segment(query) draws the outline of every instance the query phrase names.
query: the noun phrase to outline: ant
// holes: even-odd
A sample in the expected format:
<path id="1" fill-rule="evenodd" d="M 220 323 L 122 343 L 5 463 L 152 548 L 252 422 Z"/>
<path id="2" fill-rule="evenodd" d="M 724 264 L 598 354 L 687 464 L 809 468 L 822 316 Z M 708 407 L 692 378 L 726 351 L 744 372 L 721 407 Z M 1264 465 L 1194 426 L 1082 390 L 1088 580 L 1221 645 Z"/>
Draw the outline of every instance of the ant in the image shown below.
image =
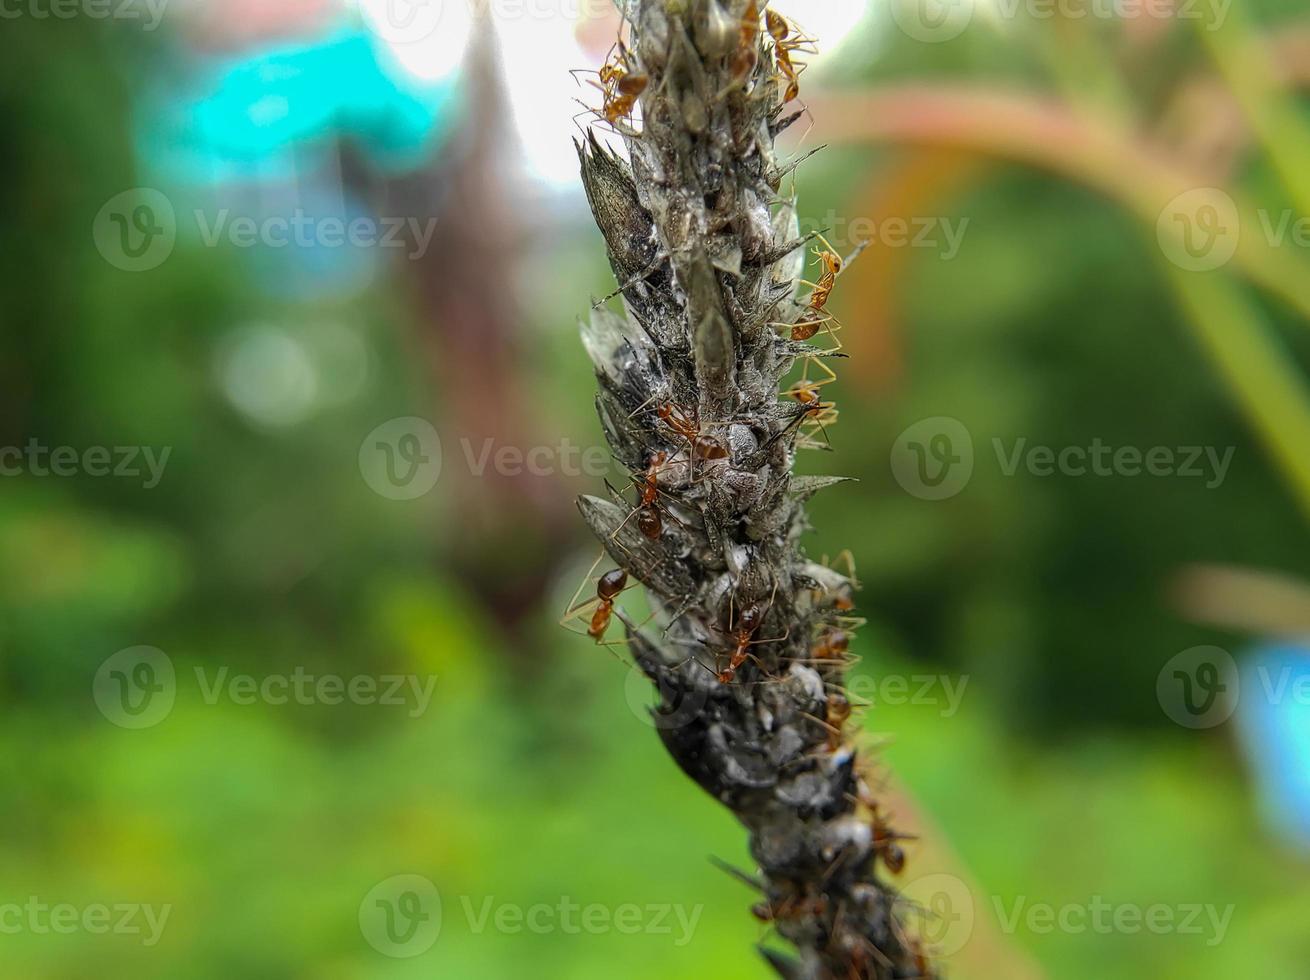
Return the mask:
<path id="1" fill-rule="evenodd" d="M 687 440 L 695 457 L 704 460 L 711 460 L 727 458 L 729 454 L 717 439 L 702 433 L 700 423 L 694 412 L 689 415 L 670 401 L 660 405 L 656 411 L 657 417 L 676 433 Z"/>
<path id="2" fill-rule="evenodd" d="M 736 647 L 731 656 L 727 667 L 717 674 L 718 681 L 723 684 L 731 683 L 735 677 L 736 671 L 742 666 L 749 655 L 746 650 L 752 643 L 752 636 L 759 627 L 763 615 L 757 604 L 750 604 L 742 609 L 738 617 L 736 633 Z"/>
<path id="3" fill-rule="evenodd" d="M 666 425 L 668 429 L 688 443 L 691 460 L 711 461 L 729 458 L 730 453 L 720 440 L 703 432 L 701 424 L 694 410 L 689 412 L 669 401 L 659 403 L 655 411 L 658 419 Z M 633 418 L 660 396 L 656 395 L 642 403 L 628 417 Z M 689 476 L 694 478 L 694 466 L 689 466 Z"/>
<path id="4" fill-rule="evenodd" d="M 737 673 L 747 659 L 755 659 L 748 652 L 749 646 L 783 641 L 789 636 L 790 628 L 782 636 L 766 639 L 753 639 L 762 622 L 765 612 L 756 602 L 742 608 L 737 619 L 737 627 L 734 632 L 735 648 L 731 655 L 727 666 L 716 674 L 717 680 L 722 684 L 732 683 Z"/>
<path id="5" fill-rule="evenodd" d="M 821 399 L 821 388 L 839 380 L 836 372 L 819 358 L 808 354 L 803 359 L 803 365 L 800 377 L 785 393 L 804 405 L 816 405 Z M 817 380 L 810 377 L 811 364 L 823 375 Z M 842 347 L 839 341 L 833 351 L 839 351 Z M 793 326 L 793 338 L 795 335 L 795 326 Z M 825 321 L 812 321 L 817 324 Z"/>
<path id="6" fill-rule="evenodd" d="M 793 331 L 793 339 L 803 340 L 808 339 L 818 332 L 820 322 L 818 318 L 824 311 L 835 285 L 836 279 L 844 269 L 844 262 L 823 236 L 819 237 L 825 248 L 812 250 L 824 268 L 817 283 L 812 285 L 812 293 L 808 304 L 809 310 Z M 796 330 L 809 331 L 805 336 L 795 337 Z"/>
<path id="7" fill-rule="evenodd" d="M 806 341 L 812 339 L 824 326 L 837 345 L 832 351 L 839 351 L 843 348 L 831 325 L 837 321 L 826 308 L 838 278 L 850 263 L 854 261 L 868 245 L 868 241 L 862 242 L 845 260 L 836 252 L 830 242 L 821 234 L 815 235 L 824 247 L 811 249 L 823 267 L 817 283 L 800 279 L 801 284 L 811 287 L 811 293 L 801 317 L 794 324 L 777 324 L 790 328 L 792 341 Z"/>
<path id="8" fill-rule="evenodd" d="M 658 501 L 659 496 L 665 492 L 660 489 L 658 481 L 659 471 L 670 462 L 670 453 L 664 450 L 657 450 L 651 454 L 646 470 L 641 475 L 633 474 L 632 479 L 639 489 L 640 498 L 635 508 L 613 533 L 612 537 L 616 537 L 622 529 L 634 515 L 637 519 L 637 526 L 643 535 L 653 541 L 658 541 L 662 535 L 664 526 Z M 676 515 L 670 512 L 669 516 L 681 524 Z"/>
<path id="9" fill-rule="evenodd" d="M 827 447 L 832 448 L 825 425 L 835 424 L 839 415 L 835 403 L 816 400 L 803 397 L 798 399 L 801 403 L 801 410 L 780 430 L 771 437 L 765 445 L 766 448 L 784 437 L 794 429 L 800 429 L 802 434 L 796 441 L 797 448 L 825 448 L 813 438 L 811 433 L 815 430 L 823 432 Z M 807 432 L 805 426 L 811 427 Z"/>
<path id="10" fill-rule="evenodd" d="M 613 53 L 596 73 L 598 80 L 588 82 L 602 92 L 602 106 L 600 110 L 587 109 L 601 117 L 611 126 L 616 128 L 620 121 L 631 116 L 639 98 L 649 86 L 650 79 L 646 73 L 633 71 L 631 67 L 631 52 L 621 38 L 612 49 Z"/>
<path id="11" fill-rule="evenodd" d="M 834 402 L 814 401 L 802 401 L 802 411 L 787 426 L 783 431 L 788 431 L 794 426 L 798 427 L 801 433 L 796 442 L 797 448 L 831 448 L 831 443 L 827 433 L 827 426 L 834 425 L 840 416 Z M 825 443 L 819 443 L 812 434 L 817 431 L 823 433 Z"/>
<path id="12" fill-rule="evenodd" d="M 812 357 L 806 357 L 802 375 L 785 393 L 803 405 L 810 406 L 816 405 L 820 401 L 821 393 L 821 388 L 836 381 L 838 376 L 831 368 Z M 810 363 L 815 363 L 824 373 L 825 377 L 821 380 L 814 380 L 809 377 L 809 367 Z"/>
<path id="13" fill-rule="evenodd" d="M 844 726 L 853 711 L 849 700 L 843 694 L 835 692 L 827 699 L 826 726 L 829 732 L 828 747 L 830 752 L 834 752 L 840 747 L 844 733 Z"/>
<path id="14" fill-rule="evenodd" d="M 633 476 L 640 489 L 640 501 L 633 513 L 637 518 L 638 529 L 650 540 L 657 540 L 662 536 L 663 526 L 657 503 L 660 491 L 658 484 L 658 473 L 660 468 L 667 463 L 669 455 L 666 451 L 660 450 L 652 453 L 645 473 L 640 477 Z M 615 536 L 621 530 L 627 519 L 614 532 Z"/>
<path id="15" fill-rule="evenodd" d="M 788 391 L 789 395 L 802 404 L 811 406 L 820 400 L 819 383 L 806 379 L 801 379 Z"/>
<path id="16" fill-rule="evenodd" d="M 889 821 L 882 816 L 879 803 L 869 798 L 867 788 L 862 785 L 859 794 L 859 801 L 871 811 L 872 846 L 875 856 L 880 858 L 893 875 L 900 875 L 905 868 L 906 856 L 898 841 L 917 839 L 912 835 L 897 834 L 892 830 Z"/>
<path id="17" fill-rule="evenodd" d="M 688 661 L 694 661 L 704 669 L 713 674 L 720 684 L 730 684 L 747 659 L 755 660 L 756 664 L 763 669 L 763 664 L 747 651 L 750 646 L 785 641 L 790 634 L 790 628 L 780 636 L 764 639 L 755 639 L 754 635 L 759 629 L 768 610 L 772 606 L 773 596 L 763 608 L 757 603 L 752 603 L 743 607 L 737 615 L 736 628 L 728 632 L 729 637 L 735 645 L 730 655 L 728 665 L 718 670 L 712 670 L 693 655 Z M 775 581 L 774 596 L 778 585 Z"/>
<path id="18" fill-rule="evenodd" d="M 875 806 L 872 822 L 873 834 L 873 847 L 875 854 L 881 857 L 888 870 L 894 875 L 900 875 L 904 869 L 906 857 L 903 849 L 896 841 L 904 839 L 912 839 L 892 832 L 889 825 L 881 816 Z"/>
<path id="19" fill-rule="evenodd" d="M 649 76 L 644 73 L 623 73 L 614 81 L 613 91 L 607 95 L 602 110 L 602 115 L 611 126 L 615 126 L 620 120 L 630 117 L 638 99 L 645 91 L 649 84 Z"/>
<path id="20" fill-rule="evenodd" d="M 839 564 L 844 564 L 846 569 L 845 575 L 846 581 L 836 588 L 823 590 L 832 595 L 832 607 L 834 611 L 845 613 L 853 611 L 855 607 L 853 592 L 862 588 L 857 572 L 854 557 L 850 549 L 842 549 L 831 562 L 826 554 L 822 556 L 821 563 L 824 567 L 836 569 Z"/>
<path id="21" fill-rule="evenodd" d="M 732 73 L 736 83 L 744 82 L 747 77 L 754 69 L 758 61 L 758 40 L 760 32 L 760 14 L 757 0 L 750 0 L 743 13 L 740 23 L 738 48 L 732 59 Z M 770 16 L 774 15 L 769 11 Z"/>
<path id="22" fill-rule="evenodd" d="M 587 632 L 597 643 L 601 642 L 609 626 L 613 612 L 614 600 L 626 586 L 628 577 L 625 570 L 616 568 L 604 574 L 597 582 L 597 605 Z"/>
<path id="23" fill-rule="evenodd" d="M 791 39 L 792 27 L 783 16 L 770 9 L 765 11 L 768 30 L 775 43 L 775 54 L 780 72 L 789 82 L 783 98 L 784 103 L 796 99 L 799 94 L 799 76 L 805 65 L 796 65 L 791 56 L 791 52 L 798 51 L 812 52 L 813 39 L 798 35 L 795 39 Z"/>
<path id="24" fill-rule="evenodd" d="M 601 576 L 596 582 L 596 597 L 580 604 L 578 599 L 605 555 L 603 549 L 589 569 L 571 599 L 560 624 L 566 627 L 574 619 L 585 618 L 588 611 L 592 613 L 586 633 L 599 645 L 612 646 L 603 639 L 613 616 L 615 599 L 627 587 L 628 575 L 623 569 L 615 568 Z"/>
<path id="25" fill-rule="evenodd" d="M 837 660 L 844 657 L 849 648 L 850 635 L 842 629 L 833 629 L 824 634 L 819 643 L 812 649 L 812 655 L 815 660 Z"/>
<path id="26" fill-rule="evenodd" d="M 835 334 L 841 325 L 826 308 L 839 276 L 847 264 L 822 235 L 816 235 L 825 248 L 812 250 L 822 265 L 822 271 L 816 284 L 801 279 L 802 284 L 811 286 L 811 294 L 799 319 L 792 323 L 772 324 L 789 330 L 793 342 L 808 342 L 824 328 L 835 344 L 827 353 L 834 354 L 843 350 L 843 345 Z M 805 405 L 815 409 L 834 407 L 821 405 L 818 389 L 837 380 L 836 372 L 812 355 L 804 357 L 805 364 L 801 378 L 788 393 Z M 808 374 L 812 362 L 826 375 L 822 380 L 811 381 Z M 823 421 L 836 421 L 835 412 L 821 417 Z"/>

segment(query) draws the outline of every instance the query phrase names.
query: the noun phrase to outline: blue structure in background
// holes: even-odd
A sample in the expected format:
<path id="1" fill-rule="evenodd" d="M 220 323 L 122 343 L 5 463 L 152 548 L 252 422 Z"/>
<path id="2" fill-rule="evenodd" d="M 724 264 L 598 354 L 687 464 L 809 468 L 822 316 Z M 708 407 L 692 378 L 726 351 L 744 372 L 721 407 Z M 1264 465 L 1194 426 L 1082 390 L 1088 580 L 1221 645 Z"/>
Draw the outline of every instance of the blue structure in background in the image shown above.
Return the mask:
<path id="1" fill-rule="evenodd" d="M 142 108 L 138 150 L 151 179 L 175 200 L 180 238 L 222 239 L 234 219 L 249 218 L 261 225 L 270 218 L 307 221 L 310 230 L 283 246 L 263 241 L 252 247 L 260 260 L 253 265 L 269 289 L 280 295 L 352 292 L 369 284 L 387 249 L 318 239 L 320 227 L 375 217 L 342 187 L 338 149 L 346 142 L 375 170 L 393 175 L 412 170 L 428 159 L 456 122 L 461 101 L 457 75 L 427 85 L 405 74 L 371 35 L 353 26 L 322 38 L 218 58 L 186 52 L 175 74 L 153 79 Z"/>
<path id="2" fill-rule="evenodd" d="M 1289 642 L 1257 648 L 1242 667 L 1241 694 L 1237 715 L 1238 726 L 1252 765 L 1262 808 L 1273 830 L 1290 843 L 1304 850 L 1310 850 L 1310 646 Z"/>

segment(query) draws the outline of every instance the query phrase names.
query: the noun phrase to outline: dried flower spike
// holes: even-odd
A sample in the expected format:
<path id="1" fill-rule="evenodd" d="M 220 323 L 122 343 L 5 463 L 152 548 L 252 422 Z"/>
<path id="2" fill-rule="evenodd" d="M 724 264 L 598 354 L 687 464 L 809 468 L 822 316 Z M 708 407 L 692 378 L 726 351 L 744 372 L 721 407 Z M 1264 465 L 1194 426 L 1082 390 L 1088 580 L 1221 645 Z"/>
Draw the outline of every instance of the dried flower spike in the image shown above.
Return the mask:
<path id="1" fill-rule="evenodd" d="M 633 488 L 579 500 L 584 518 L 620 569 L 645 586 L 657 615 L 650 626 L 635 625 L 615 603 L 634 661 L 658 687 L 666 708 L 658 727 L 667 750 L 690 777 L 735 813 L 748 830 L 759 876 L 741 875 L 764 891 L 756 912 L 796 947 L 794 956 L 764 954 L 781 976 L 799 980 L 918 977 L 926 968 L 894 915 L 895 892 L 876 872 L 903 864 L 896 836 L 873 804 L 862 758 L 845 731 L 852 710 L 843 693 L 853 582 L 833 568 L 807 559 L 801 549 L 805 500 L 841 478 L 793 476 L 794 455 L 836 420 L 836 409 L 818 393 L 835 375 L 824 361 L 843 354 L 821 342 L 835 327 L 826 307 L 844 263 L 828 245 L 818 252 L 818 279 L 800 299 L 808 240 L 801 238 L 795 200 L 785 193 L 774 138 L 800 115 L 786 109 L 800 87 L 797 54 L 813 42 L 758 0 L 633 0 L 626 13 L 629 37 L 601 72 L 604 99 L 597 121 L 621 134 L 627 159 L 603 148 L 593 134 L 578 149 L 586 191 L 622 293 L 624 313 L 597 305 L 581 330 L 599 382 L 598 411 L 613 454 L 631 472 Z"/>

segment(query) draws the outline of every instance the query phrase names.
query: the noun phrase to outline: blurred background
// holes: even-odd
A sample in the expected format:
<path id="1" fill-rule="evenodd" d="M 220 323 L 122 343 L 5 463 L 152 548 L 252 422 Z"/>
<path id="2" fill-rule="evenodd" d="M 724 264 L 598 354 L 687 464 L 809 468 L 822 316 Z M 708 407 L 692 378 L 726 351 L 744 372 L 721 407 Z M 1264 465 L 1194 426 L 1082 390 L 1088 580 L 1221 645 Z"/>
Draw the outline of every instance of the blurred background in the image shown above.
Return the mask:
<path id="1" fill-rule="evenodd" d="M 600 94 L 586 83 L 614 41 L 618 15 L 600 0 L 404 3 L 397 0 L 21 0 L 0 23 L 0 678 L 0 955 L 6 975 L 30 977 L 764 977 L 750 892 L 708 860 L 749 864 L 742 831 L 666 759 L 620 647 L 598 647 L 558 622 L 597 554 L 571 502 L 609 476 L 576 319 L 614 286 L 578 180 L 574 146 Z M 870 244 L 839 281 L 831 307 L 844 324 L 832 453 L 805 454 L 803 471 L 858 477 L 812 504 L 812 556 L 853 552 L 862 584 L 857 678 L 899 826 L 918 834 L 902 881 L 926 910 L 921 927 L 954 977 L 1304 978 L 1310 956 L 1310 551 L 1310 220 L 1310 21 L 1292 0 L 810 0 L 772 4 L 823 42 L 801 79 L 809 116 L 789 134 L 796 155 L 826 145 L 796 173 L 805 221 L 842 251 Z"/>

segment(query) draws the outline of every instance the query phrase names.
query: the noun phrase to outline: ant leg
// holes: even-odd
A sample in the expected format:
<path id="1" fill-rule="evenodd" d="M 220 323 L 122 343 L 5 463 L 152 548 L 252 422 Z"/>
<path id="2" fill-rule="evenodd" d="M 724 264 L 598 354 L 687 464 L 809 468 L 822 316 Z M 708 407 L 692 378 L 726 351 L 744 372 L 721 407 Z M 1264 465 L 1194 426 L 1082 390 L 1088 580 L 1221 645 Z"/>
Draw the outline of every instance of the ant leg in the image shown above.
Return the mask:
<path id="1" fill-rule="evenodd" d="M 678 607 L 670 613 L 668 622 L 661 634 L 662 638 L 668 639 L 668 633 L 677 622 L 696 601 L 696 595 L 687 595 L 682 598 Z"/>
<path id="2" fill-rule="evenodd" d="M 816 237 L 826 250 L 836 255 L 838 254 L 836 250 L 828 239 L 824 235 L 823 233 L 816 233 Z"/>
<path id="3" fill-rule="evenodd" d="M 846 565 L 847 569 L 846 577 L 850 580 L 852 586 L 858 589 L 860 586 L 856 572 L 855 561 L 851 549 L 844 549 L 836 555 L 833 561 L 834 568 L 839 563 L 844 561 Z"/>
<path id="4" fill-rule="evenodd" d="M 787 631 L 782 635 L 778 637 L 754 640 L 750 641 L 747 645 L 753 645 L 780 642 L 784 641 L 789 637 L 790 631 L 790 626 Z"/>
<path id="5" fill-rule="evenodd" d="M 581 605 L 577 605 L 580 596 L 589 582 L 596 569 L 605 556 L 605 551 L 603 547 L 584 576 L 577 589 L 569 601 L 565 614 L 565 618 L 561 620 L 559 625 L 564 626 L 569 619 L 576 618 L 573 614 L 584 607 L 589 607 L 593 604 L 589 601 Z"/>
<path id="6" fill-rule="evenodd" d="M 634 417 L 652 403 L 659 399 L 661 396 L 659 392 L 651 395 L 648 399 L 641 404 L 629 414 L 628 418 L 630 419 Z"/>

